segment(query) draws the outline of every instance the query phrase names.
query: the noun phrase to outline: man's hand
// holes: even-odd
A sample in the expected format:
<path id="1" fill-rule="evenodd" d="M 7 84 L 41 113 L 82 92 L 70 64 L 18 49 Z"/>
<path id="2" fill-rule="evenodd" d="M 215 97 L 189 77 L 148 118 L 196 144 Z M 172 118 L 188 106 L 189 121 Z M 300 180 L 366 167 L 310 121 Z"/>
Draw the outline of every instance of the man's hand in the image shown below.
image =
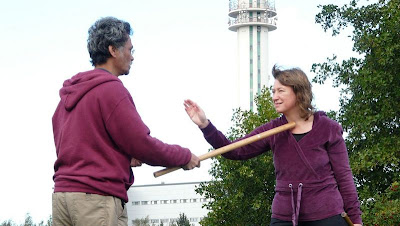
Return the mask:
<path id="1" fill-rule="evenodd" d="M 132 158 L 130 164 L 131 167 L 137 167 L 142 165 L 142 162 L 141 161 L 134 158 Z"/>
<path id="2" fill-rule="evenodd" d="M 185 170 L 190 170 L 196 167 L 200 167 L 200 160 L 197 156 L 192 153 L 191 156 L 191 160 L 186 165 L 182 167 Z"/>

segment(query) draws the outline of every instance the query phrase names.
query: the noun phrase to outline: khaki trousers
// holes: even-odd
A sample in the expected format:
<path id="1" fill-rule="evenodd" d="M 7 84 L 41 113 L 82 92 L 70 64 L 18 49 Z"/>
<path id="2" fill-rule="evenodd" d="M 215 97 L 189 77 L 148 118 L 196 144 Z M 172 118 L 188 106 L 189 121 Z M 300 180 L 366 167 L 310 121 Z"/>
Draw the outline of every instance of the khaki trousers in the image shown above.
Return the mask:
<path id="1" fill-rule="evenodd" d="M 111 196 L 106 196 L 74 192 L 58 192 L 52 194 L 52 214 L 53 226 L 128 226 L 128 220 L 126 206 L 122 204 L 121 199 Z"/>

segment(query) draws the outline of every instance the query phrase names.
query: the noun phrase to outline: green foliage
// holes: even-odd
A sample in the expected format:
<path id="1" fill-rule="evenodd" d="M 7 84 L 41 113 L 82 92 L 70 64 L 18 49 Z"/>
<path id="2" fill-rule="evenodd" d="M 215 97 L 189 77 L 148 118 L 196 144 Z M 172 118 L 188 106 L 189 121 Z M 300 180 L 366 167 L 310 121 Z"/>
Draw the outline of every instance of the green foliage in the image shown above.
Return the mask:
<path id="1" fill-rule="evenodd" d="M 3 222 L 0 224 L 0 226 L 16 226 L 15 222 L 14 222 L 11 220 L 7 220 Z"/>
<path id="2" fill-rule="evenodd" d="M 35 226 L 35 223 L 34 225 L 33 220 L 29 213 L 27 215 L 26 213 L 25 221 L 23 225 L 24 226 Z"/>
<path id="3" fill-rule="evenodd" d="M 181 213 L 180 212 L 179 217 L 176 221 L 177 222 L 173 222 L 169 224 L 172 226 L 190 226 L 190 222 L 187 217 L 184 213 Z"/>
<path id="4" fill-rule="evenodd" d="M 340 111 L 335 115 L 337 119 L 348 133 L 346 140 L 350 155 L 351 164 L 362 203 L 363 216 L 365 224 L 392 225 L 399 225 L 385 223 L 384 219 L 389 220 L 389 212 L 395 219 L 400 219 L 399 197 L 393 194 L 390 189 L 400 181 L 400 106 L 400 0 L 381 0 L 376 3 L 364 6 L 358 6 L 358 1 L 353 0 L 347 5 L 340 7 L 333 5 L 319 6 L 323 9 L 316 17 L 316 22 L 320 24 L 325 31 L 332 29 L 332 36 L 339 35 L 345 28 L 349 27 L 353 28 L 352 39 L 354 43 L 353 50 L 359 54 L 359 58 L 352 58 L 345 60 L 340 64 L 336 62 L 336 56 L 327 59 L 325 63 L 314 64 L 312 70 L 317 73 L 314 82 L 323 83 L 329 78 L 333 78 L 335 87 L 341 86 Z"/>
<path id="5" fill-rule="evenodd" d="M 25 216 L 25 218 L 24 223 L 19 226 L 51 226 L 52 226 L 52 217 L 50 214 L 48 221 L 47 219 L 46 225 L 42 220 L 40 223 L 36 224 L 34 223 L 32 218 L 28 212 Z M 10 219 L 5 221 L 1 223 L 0 222 L 0 226 L 18 226 L 15 222 Z"/>
<path id="6" fill-rule="evenodd" d="M 398 182 L 394 182 L 383 194 L 375 195 L 373 199 L 369 200 L 365 203 L 364 213 L 363 217 L 365 222 L 372 225 L 400 225 L 400 191 Z"/>
<path id="7" fill-rule="evenodd" d="M 47 223 L 46 226 L 52 226 L 52 215 L 50 215 L 48 221 L 47 219 Z"/>
<path id="8" fill-rule="evenodd" d="M 200 184 L 196 191 L 212 201 L 204 205 L 207 209 L 211 210 L 208 214 L 201 222 L 202 225 L 268 225 L 270 220 L 271 205 L 274 194 L 274 189 L 275 179 L 273 162 L 271 153 L 267 153 L 246 161 L 234 161 L 225 159 L 221 157 L 214 158 L 210 172 L 213 177 L 212 181 Z M 278 116 L 273 106 L 272 100 L 268 89 L 264 88 L 260 94 L 256 97 L 255 102 L 257 108 L 257 112 L 245 111 L 238 109 L 234 111 L 232 119 L 234 126 L 230 129 L 229 136 L 229 140 L 234 140 L 243 136 L 259 126 Z"/>
<path id="9" fill-rule="evenodd" d="M 150 223 L 149 216 L 145 216 L 147 217 L 140 219 L 136 219 L 132 221 L 133 225 L 136 226 L 150 226 Z"/>

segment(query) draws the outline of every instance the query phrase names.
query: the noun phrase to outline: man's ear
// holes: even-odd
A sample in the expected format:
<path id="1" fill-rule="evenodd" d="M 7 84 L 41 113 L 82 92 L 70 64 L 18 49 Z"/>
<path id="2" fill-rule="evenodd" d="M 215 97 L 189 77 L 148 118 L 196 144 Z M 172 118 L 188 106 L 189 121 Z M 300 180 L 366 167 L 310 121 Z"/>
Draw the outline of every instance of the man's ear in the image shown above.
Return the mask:
<path id="1" fill-rule="evenodd" d="M 109 53 L 110 51 L 111 56 L 116 57 L 117 53 L 117 48 L 113 47 L 115 46 L 109 45 L 108 47 Z"/>

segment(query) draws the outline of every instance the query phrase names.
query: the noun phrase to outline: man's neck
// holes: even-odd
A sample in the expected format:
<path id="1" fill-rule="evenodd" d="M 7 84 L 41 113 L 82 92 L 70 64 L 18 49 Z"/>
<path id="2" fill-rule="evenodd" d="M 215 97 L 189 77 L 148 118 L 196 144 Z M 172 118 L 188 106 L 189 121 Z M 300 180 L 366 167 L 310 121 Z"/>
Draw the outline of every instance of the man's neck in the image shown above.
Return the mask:
<path id="1" fill-rule="evenodd" d="M 106 63 L 100 65 L 96 65 L 95 68 L 98 69 L 102 69 L 109 72 L 110 73 L 118 77 L 119 75 L 117 71 L 116 73 L 116 70 L 110 65 Z"/>

